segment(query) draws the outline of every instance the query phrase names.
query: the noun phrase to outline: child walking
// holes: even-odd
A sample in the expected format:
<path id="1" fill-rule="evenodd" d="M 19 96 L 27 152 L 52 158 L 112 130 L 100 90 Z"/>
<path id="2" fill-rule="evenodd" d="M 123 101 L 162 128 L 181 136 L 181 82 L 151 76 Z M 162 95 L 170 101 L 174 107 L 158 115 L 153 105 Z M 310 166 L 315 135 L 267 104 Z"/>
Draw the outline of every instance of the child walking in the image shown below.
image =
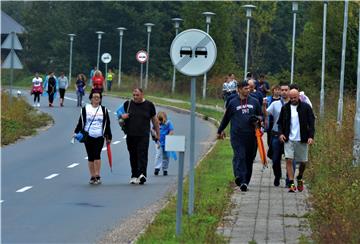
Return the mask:
<path id="1" fill-rule="evenodd" d="M 155 165 L 155 169 L 154 174 L 157 175 L 159 174 L 161 167 L 163 170 L 163 174 L 164 176 L 168 175 L 169 156 L 170 152 L 166 152 L 165 149 L 165 139 L 166 135 L 173 135 L 174 133 L 174 127 L 171 121 L 167 120 L 167 116 L 165 112 L 161 111 L 157 114 L 158 121 L 159 119 L 160 129 L 160 137 L 159 141 L 156 141 L 156 148 Z"/>

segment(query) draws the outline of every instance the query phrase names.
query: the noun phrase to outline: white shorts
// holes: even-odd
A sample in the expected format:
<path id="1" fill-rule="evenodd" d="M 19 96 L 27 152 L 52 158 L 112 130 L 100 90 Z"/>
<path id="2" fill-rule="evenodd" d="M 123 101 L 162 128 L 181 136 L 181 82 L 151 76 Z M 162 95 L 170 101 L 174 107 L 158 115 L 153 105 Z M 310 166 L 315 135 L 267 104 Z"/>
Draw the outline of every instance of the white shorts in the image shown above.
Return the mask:
<path id="1" fill-rule="evenodd" d="M 294 159 L 298 162 L 307 162 L 308 160 L 308 144 L 297 141 L 290 141 L 290 139 L 287 143 L 286 141 L 284 145 L 285 158 L 288 159 Z"/>

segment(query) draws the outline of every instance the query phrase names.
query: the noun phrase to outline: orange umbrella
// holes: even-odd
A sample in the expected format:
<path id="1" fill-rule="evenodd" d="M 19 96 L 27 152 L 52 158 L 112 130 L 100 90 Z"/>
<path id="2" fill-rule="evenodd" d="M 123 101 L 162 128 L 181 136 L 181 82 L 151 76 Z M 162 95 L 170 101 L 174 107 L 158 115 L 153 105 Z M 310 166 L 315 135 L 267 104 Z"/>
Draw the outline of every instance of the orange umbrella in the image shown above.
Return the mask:
<path id="1" fill-rule="evenodd" d="M 267 161 L 267 157 L 262 138 L 262 134 L 260 128 L 256 128 L 255 130 L 257 141 L 258 148 L 261 160 L 261 164 L 262 163 L 264 167 L 267 167 L 268 162 Z"/>
<path id="2" fill-rule="evenodd" d="M 109 165 L 112 173 L 112 155 L 110 143 L 107 143 L 107 152 L 109 163 Z"/>

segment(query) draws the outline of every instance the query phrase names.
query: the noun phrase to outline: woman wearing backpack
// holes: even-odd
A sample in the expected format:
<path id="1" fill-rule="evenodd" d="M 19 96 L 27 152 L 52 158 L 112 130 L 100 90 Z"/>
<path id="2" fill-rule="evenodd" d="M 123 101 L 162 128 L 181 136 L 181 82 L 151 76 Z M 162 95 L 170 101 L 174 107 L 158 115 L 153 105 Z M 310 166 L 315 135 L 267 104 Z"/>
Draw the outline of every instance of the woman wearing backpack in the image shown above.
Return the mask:
<path id="1" fill-rule="evenodd" d="M 105 138 L 107 144 L 111 143 L 112 135 L 110 125 L 110 120 L 109 116 L 108 109 L 100 104 L 102 97 L 101 93 L 97 92 L 92 92 L 89 97 L 91 101 L 91 103 L 84 106 L 81 110 L 80 116 L 76 127 L 74 131 L 74 137 L 78 140 L 77 135 L 81 132 L 88 134 L 87 138 L 84 143 L 87 152 L 88 158 L 88 164 L 90 175 L 90 179 L 89 184 L 101 184 L 100 170 L 101 168 L 101 152 Z"/>

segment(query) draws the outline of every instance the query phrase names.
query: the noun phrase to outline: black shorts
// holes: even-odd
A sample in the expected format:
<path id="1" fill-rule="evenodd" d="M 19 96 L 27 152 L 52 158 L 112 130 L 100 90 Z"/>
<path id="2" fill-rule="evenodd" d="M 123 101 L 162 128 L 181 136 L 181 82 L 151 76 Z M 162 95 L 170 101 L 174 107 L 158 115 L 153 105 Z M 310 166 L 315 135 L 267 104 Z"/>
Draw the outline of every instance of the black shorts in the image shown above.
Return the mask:
<path id="1" fill-rule="evenodd" d="M 87 153 L 88 157 L 88 161 L 100 160 L 101 158 L 101 153 L 104 142 L 104 137 L 92 138 L 94 137 L 89 136 L 87 142 L 86 141 L 85 146 Z"/>
<path id="2" fill-rule="evenodd" d="M 60 98 L 63 99 L 64 99 L 65 91 L 65 89 L 63 88 L 59 88 Z"/>

